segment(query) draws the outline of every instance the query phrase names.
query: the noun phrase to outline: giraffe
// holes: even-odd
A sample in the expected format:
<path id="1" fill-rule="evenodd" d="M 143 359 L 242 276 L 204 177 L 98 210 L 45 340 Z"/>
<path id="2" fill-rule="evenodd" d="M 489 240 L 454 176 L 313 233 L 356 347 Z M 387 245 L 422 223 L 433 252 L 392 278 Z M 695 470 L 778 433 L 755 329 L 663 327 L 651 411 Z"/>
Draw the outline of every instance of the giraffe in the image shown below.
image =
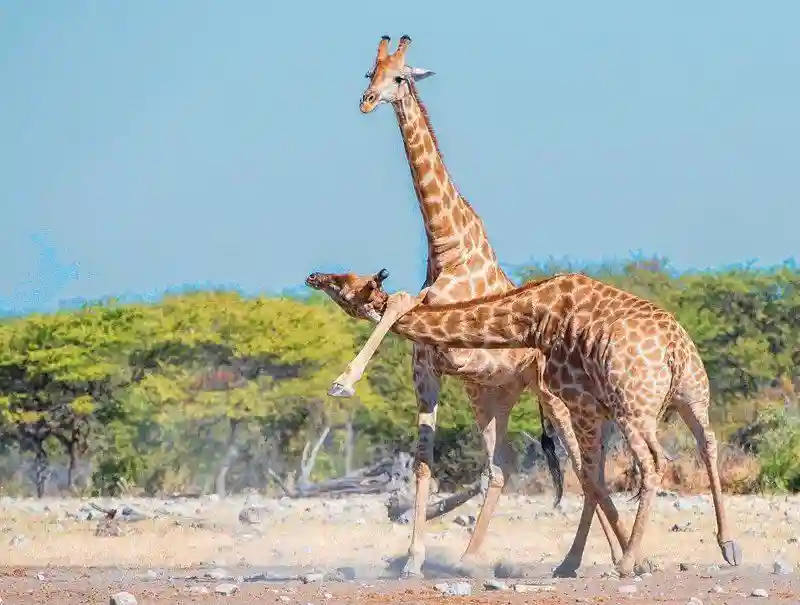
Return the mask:
<path id="1" fill-rule="evenodd" d="M 412 39 L 404 34 L 393 54 L 389 52 L 389 36 L 381 37 L 373 66 L 366 76 L 370 81 L 360 100 L 360 111 L 366 114 L 387 103 L 394 107 L 424 225 L 428 245 L 427 274 L 424 284 L 428 303 L 452 302 L 513 289 L 515 285 L 500 267 L 496 253 L 489 242 L 483 222 L 467 200 L 458 191 L 445 164 L 426 109 L 419 96 L 415 83 L 430 76 L 435 72 L 407 65 L 404 58 Z M 414 343 L 412 350 L 412 374 L 418 409 L 418 443 L 415 458 L 416 491 L 411 541 L 403 576 L 419 576 L 425 557 L 424 527 L 426 502 L 428 498 L 441 377 L 449 374 L 463 381 L 489 460 L 489 483 L 474 531 L 461 559 L 466 565 L 478 554 L 503 487 L 513 469 L 506 437 L 509 415 L 524 390 L 535 381 L 536 352 L 520 350 L 461 350 Z M 545 428 L 543 415 L 542 444 L 560 498 L 554 445 Z M 622 552 L 611 537 L 611 529 L 599 510 L 598 517 L 609 542 L 612 560 L 617 561 Z M 571 575 L 583 551 L 576 541 L 570 557 L 558 569 Z M 332 396 L 349 396 L 346 390 L 331 389 Z"/>
<path id="2" fill-rule="evenodd" d="M 742 548 L 729 535 L 718 472 L 716 439 L 708 418 L 710 392 L 707 374 L 694 342 L 673 315 L 651 302 L 582 274 L 561 274 L 524 285 L 506 292 L 453 303 L 427 304 L 425 290 L 415 297 L 401 291 L 390 296 L 381 289 L 387 274 L 384 269 L 375 276 L 358 277 L 352 274 L 311 274 L 305 282 L 311 287 L 322 290 L 353 315 L 378 322 L 379 327 L 364 347 L 369 353 L 356 359 L 338 381 L 350 389 L 364 372 L 369 355 L 387 330 L 422 344 L 464 348 L 505 349 L 533 349 L 540 352 L 540 387 L 558 398 L 551 413 L 562 417 L 567 407 L 578 435 L 568 435 L 566 442 L 575 470 L 586 494 L 601 507 L 624 551 L 616 567 L 621 577 L 630 575 L 642 564 L 641 543 L 655 492 L 660 485 L 667 460 L 657 438 L 657 421 L 669 409 L 675 409 L 694 435 L 709 478 L 717 523 L 717 541 L 724 559 L 731 565 L 741 564 Z M 606 488 L 593 473 L 587 473 L 582 458 L 592 458 L 605 416 L 611 416 L 619 426 L 642 473 L 636 516 L 629 539 Z M 583 440 L 576 452 L 576 439 Z"/>

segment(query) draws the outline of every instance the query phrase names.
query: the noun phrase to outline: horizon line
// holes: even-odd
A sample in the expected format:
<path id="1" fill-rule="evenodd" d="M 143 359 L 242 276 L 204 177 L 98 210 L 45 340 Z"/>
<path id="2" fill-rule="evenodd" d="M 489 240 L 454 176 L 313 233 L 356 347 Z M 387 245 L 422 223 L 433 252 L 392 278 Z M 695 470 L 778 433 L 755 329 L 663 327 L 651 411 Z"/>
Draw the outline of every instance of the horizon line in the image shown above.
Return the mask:
<path id="1" fill-rule="evenodd" d="M 86 307 L 107 305 L 110 301 L 121 305 L 144 304 L 157 304 L 170 296 L 207 292 L 234 292 L 245 298 L 270 297 L 287 297 L 301 300 L 314 294 L 301 283 L 277 289 L 245 289 L 239 284 L 231 282 L 205 282 L 186 283 L 162 288 L 149 293 L 129 292 L 118 294 L 108 294 L 93 298 L 76 297 L 58 300 L 49 305 L 30 305 L 14 309 L 0 305 L 0 319 L 15 318 L 38 314 L 45 315 L 73 311 Z M 674 267 L 666 257 L 637 253 L 625 258 L 604 259 L 597 261 L 573 261 L 566 257 L 558 258 L 551 256 L 547 260 L 518 263 L 499 263 L 501 268 L 513 277 L 520 279 L 524 271 L 531 269 L 546 270 L 561 267 L 573 272 L 619 272 L 629 265 L 644 261 L 655 261 L 659 263 L 660 270 L 675 278 L 696 274 L 719 274 L 736 270 L 771 272 L 783 268 L 797 268 L 794 256 L 777 263 L 763 265 L 754 260 L 710 266 L 704 268 L 692 267 L 681 269 Z"/>

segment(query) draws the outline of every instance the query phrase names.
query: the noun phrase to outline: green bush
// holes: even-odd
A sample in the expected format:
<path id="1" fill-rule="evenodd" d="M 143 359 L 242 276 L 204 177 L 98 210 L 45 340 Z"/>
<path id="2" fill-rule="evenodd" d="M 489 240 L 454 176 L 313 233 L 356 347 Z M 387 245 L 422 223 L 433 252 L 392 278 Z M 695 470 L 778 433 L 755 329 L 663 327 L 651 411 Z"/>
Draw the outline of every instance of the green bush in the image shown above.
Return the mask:
<path id="1" fill-rule="evenodd" d="M 800 491 L 800 418 L 795 414 L 782 408 L 768 411 L 763 414 L 763 423 L 770 428 L 758 437 L 758 456 L 761 467 L 761 483 L 763 489 L 781 491 Z"/>

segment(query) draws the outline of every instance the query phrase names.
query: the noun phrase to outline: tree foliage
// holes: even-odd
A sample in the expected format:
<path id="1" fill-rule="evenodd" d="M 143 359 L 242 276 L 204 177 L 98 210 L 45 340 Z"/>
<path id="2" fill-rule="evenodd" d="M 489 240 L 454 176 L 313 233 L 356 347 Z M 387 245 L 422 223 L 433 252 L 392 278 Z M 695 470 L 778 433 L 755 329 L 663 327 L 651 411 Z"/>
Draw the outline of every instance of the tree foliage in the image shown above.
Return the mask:
<path id="1" fill-rule="evenodd" d="M 411 449 L 416 436 L 416 405 L 411 378 L 410 343 L 393 335 L 388 336 L 359 386 L 359 398 L 347 401 L 327 398 L 326 389 L 366 339 L 373 326 L 349 318 L 324 297 L 246 297 L 231 291 L 200 291 L 166 296 L 156 304 L 122 304 L 112 301 L 54 313 L 0 320 L 0 451 L 25 464 L 40 495 L 51 489 L 92 489 L 104 492 L 136 487 L 150 491 L 214 489 L 222 493 L 247 486 L 263 487 L 269 476 L 290 477 L 310 445 L 319 441 L 322 453 L 315 472 L 320 475 L 336 471 L 344 424 L 358 427 L 357 455 L 365 461 L 374 450 Z M 711 378 L 714 410 L 724 411 L 770 397 L 780 403 L 793 398 L 800 376 L 800 273 L 791 263 L 768 269 L 739 267 L 716 271 L 677 273 L 662 259 L 635 259 L 620 266 L 577 267 L 552 262 L 519 271 L 521 281 L 568 271 L 581 271 L 649 299 L 674 313 L 696 341 Z M 485 462 L 479 435 L 462 385 L 456 379 L 444 378 L 435 451 L 438 480 L 456 485 L 472 478 Z M 538 433 L 537 402 L 527 393 L 512 413 L 511 439 L 523 431 Z M 59 468 L 66 473 L 48 487 L 48 477 Z M 775 478 L 771 485 L 790 485 Z"/>

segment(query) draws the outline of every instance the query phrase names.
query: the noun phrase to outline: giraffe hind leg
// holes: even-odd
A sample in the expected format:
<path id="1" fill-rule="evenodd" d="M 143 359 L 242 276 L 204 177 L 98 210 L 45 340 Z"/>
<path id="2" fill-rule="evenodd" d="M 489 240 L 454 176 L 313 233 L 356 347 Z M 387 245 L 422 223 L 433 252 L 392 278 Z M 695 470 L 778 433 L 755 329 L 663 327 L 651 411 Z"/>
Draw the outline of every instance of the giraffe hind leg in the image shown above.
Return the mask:
<path id="1" fill-rule="evenodd" d="M 593 424 L 572 424 L 572 409 L 543 386 L 540 393 L 540 400 L 548 411 L 552 422 L 559 431 L 584 493 L 584 502 L 578 528 L 569 551 L 562 563 L 553 572 L 558 577 L 571 577 L 575 575 L 581 563 L 593 517 L 596 513 L 610 547 L 612 561 L 617 564 L 622 556 L 621 549 L 628 544 L 628 532 L 624 525 L 605 485 L 604 474 L 605 451 L 602 440 L 602 429 L 605 415 L 596 415 Z M 586 393 L 581 409 L 586 410 L 600 410 L 599 402 Z"/>
<path id="2" fill-rule="evenodd" d="M 728 564 L 735 566 L 741 565 L 742 560 L 742 550 L 738 543 L 730 538 L 724 505 L 722 499 L 722 491 L 717 462 L 718 455 L 716 437 L 710 427 L 708 415 L 708 397 L 702 400 L 691 402 L 681 402 L 677 403 L 677 409 L 681 417 L 696 439 L 701 457 L 705 465 L 709 479 L 715 511 L 717 526 L 717 540 L 723 557 Z"/>
<path id="3" fill-rule="evenodd" d="M 668 459 L 661 445 L 658 441 L 657 436 L 654 431 L 646 431 L 642 436 L 654 460 L 657 473 L 662 477 L 666 469 L 666 464 Z M 632 469 L 639 472 L 639 486 L 635 494 L 629 500 L 629 502 L 636 502 L 640 501 L 643 493 L 644 485 L 642 478 L 643 476 L 641 463 L 634 456 L 632 459 Z"/>
<path id="4" fill-rule="evenodd" d="M 598 418 L 594 426 L 589 428 L 578 428 L 577 435 L 583 464 L 580 477 L 584 493 L 584 501 L 580 521 L 572 544 L 562 563 L 554 571 L 554 577 L 574 577 L 581 563 L 593 517 L 596 514 L 610 547 L 612 562 L 617 565 L 622 556 L 622 549 L 627 543 L 627 531 L 619 518 L 605 485 L 604 469 L 606 453 L 602 443 L 602 434 L 603 418 Z M 617 525 L 623 535 L 622 539 L 615 533 L 616 529 L 602 508 L 597 506 L 600 501 L 609 502 L 615 516 Z"/>

